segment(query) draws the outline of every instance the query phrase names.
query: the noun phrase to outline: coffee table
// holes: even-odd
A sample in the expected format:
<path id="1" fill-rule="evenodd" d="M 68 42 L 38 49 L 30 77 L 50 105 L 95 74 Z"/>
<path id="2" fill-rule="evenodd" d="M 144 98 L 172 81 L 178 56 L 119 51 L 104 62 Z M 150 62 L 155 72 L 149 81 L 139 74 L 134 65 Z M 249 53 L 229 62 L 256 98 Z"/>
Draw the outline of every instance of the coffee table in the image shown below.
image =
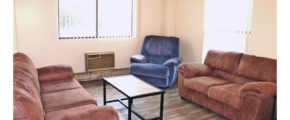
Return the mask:
<path id="1" fill-rule="evenodd" d="M 115 102 L 119 102 L 128 109 L 128 120 L 131 120 L 131 113 L 133 113 L 138 117 L 143 120 L 148 120 L 132 109 L 133 100 L 137 98 L 141 98 L 156 95 L 160 95 L 160 116 L 158 117 L 150 118 L 150 120 L 158 119 L 161 120 L 163 119 L 163 109 L 164 97 L 165 91 L 155 87 L 147 83 L 132 75 L 120 75 L 122 76 L 108 77 L 103 78 L 103 91 L 104 105 L 106 105 L 108 103 Z M 106 84 L 109 84 L 121 93 L 127 97 L 120 99 L 116 99 L 108 101 L 106 99 Z M 128 100 L 128 105 L 127 105 L 122 101 L 124 100 Z"/>

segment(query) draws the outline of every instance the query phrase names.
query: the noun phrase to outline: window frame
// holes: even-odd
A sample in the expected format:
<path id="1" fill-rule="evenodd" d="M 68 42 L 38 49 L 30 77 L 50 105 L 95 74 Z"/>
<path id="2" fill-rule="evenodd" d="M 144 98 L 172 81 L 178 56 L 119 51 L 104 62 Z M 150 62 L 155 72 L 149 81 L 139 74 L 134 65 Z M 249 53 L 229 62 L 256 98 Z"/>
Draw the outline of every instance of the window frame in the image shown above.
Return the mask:
<path id="1" fill-rule="evenodd" d="M 137 10 L 137 0 L 131 0 L 132 2 L 131 19 L 131 31 L 130 36 L 124 37 L 126 36 L 118 36 L 104 37 L 100 37 L 99 34 L 99 23 L 98 16 L 99 18 L 98 10 L 99 0 L 96 0 L 96 22 L 95 20 L 96 24 L 95 28 L 96 30 L 96 36 L 86 36 L 70 37 L 61 37 L 60 34 L 60 4 L 60 0 L 58 0 L 57 15 L 57 25 L 58 31 L 57 31 L 58 36 L 57 36 L 59 40 L 70 39 L 113 39 L 129 39 L 136 38 L 136 27 L 137 19 L 136 21 L 137 15 L 136 16 Z"/>

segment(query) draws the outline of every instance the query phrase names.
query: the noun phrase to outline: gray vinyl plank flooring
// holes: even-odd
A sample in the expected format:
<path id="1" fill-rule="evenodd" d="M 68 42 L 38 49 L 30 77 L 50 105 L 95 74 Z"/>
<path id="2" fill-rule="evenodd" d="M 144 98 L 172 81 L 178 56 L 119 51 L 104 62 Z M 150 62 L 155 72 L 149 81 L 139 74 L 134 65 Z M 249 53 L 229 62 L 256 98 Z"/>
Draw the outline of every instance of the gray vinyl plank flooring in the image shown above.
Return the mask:
<path id="1" fill-rule="evenodd" d="M 192 102 L 188 101 L 181 100 L 178 94 L 177 89 L 177 84 L 174 84 L 173 86 L 167 89 L 164 98 L 164 120 L 227 120 L 226 118 L 218 114 L 213 112 L 206 108 L 200 106 Z M 145 98 L 134 99 L 133 105 L 133 109 L 139 113 L 146 118 L 149 118 L 159 116 L 160 95 L 155 95 L 157 96 L 143 97 Z M 103 105 L 103 86 L 102 88 L 103 82 L 100 80 L 96 80 L 92 81 L 88 81 L 84 82 L 84 81 L 80 82 L 83 87 L 95 98 L 98 104 L 99 105 Z M 115 102 L 116 103 L 112 103 L 106 104 L 113 106 L 117 111 L 121 120 L 127 120 L 127 115 L 128 113 L 126 108 L 119 103 Z M 111 88 L 108 84 L 106 91 L 107 89 L 107 99 L 110 99 L 123 98 L 124 96 L 112 87 Z M 140 120 L 138 117 L 133 114 L 132 115 L 132 120 Z M 127 101 L 124 102 L 127 103 Z"/>

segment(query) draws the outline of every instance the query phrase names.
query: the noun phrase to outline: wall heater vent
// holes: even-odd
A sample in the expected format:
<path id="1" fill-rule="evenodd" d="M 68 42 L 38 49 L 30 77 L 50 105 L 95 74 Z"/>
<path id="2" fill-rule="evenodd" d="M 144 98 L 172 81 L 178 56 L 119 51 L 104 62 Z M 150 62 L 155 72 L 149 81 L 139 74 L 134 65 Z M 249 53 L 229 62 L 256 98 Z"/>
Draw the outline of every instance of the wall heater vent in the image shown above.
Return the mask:
<path id="1" fill-rule="evenodd" d="M 113 69 L 115 66 L 115 61 L 114 52 L 95 52 L 91 53 L 85 53 L 85 69 L 87 72 L 101 70 L 109 69 Z"/>

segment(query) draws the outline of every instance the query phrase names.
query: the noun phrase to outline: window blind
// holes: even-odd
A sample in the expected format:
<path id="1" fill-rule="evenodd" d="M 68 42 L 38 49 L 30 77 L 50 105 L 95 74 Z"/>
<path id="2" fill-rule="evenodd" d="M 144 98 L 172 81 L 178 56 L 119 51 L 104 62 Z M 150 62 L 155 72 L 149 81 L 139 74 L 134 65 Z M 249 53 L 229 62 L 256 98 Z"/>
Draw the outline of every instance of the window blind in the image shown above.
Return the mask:
<path id="1" fill-rule="evenodd" d="M 246 41 L 250 34 L 250 25 L 252 6 L 252 0 L 205 0 L 204 33 L 202 60 L 203 61 L 209 49 L 214 49 L 226 51 L 230 51 L 245 52 L 246 48 Z"/>
<path id="2" fill-rule="evenodd" d="M 78 38 L 91 37 L 95 37 L 97 36 L 96 21 L 96 0 L 59 0 L 59 37 L 62 38 Z"/>
<path id="3" fill-rule="evenodd" d="M 132 22 L 133 10 L 133 0 L 99 0 L 98 5 L 98 17 L 98 36 L 101 38 L 107 38 L 126 37 L 131 37 L 132 35 L 132 28 L 133 20 Z"/>
<path id="4" fill-rule="evenodd" d="M 91 38 L 116 38 L 133 37 L 133 4 L 134 0 L 59 0 L 59 39 L 68 39 Z"/>

